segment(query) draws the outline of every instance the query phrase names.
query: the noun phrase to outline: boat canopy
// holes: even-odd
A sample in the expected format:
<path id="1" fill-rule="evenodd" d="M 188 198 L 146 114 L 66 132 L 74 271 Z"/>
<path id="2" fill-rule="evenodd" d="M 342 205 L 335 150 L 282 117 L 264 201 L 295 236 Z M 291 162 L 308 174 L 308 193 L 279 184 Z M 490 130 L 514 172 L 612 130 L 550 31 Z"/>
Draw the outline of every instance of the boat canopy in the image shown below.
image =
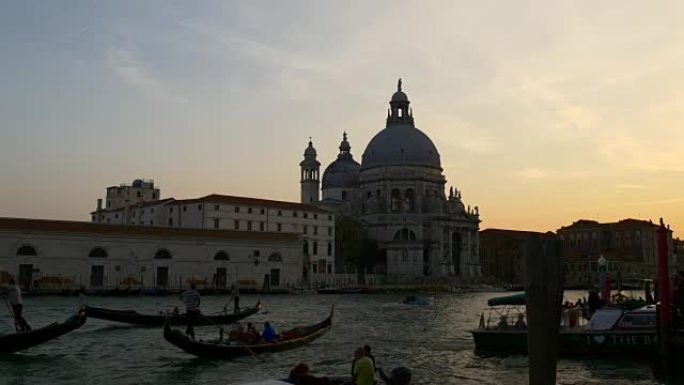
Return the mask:
<path id="1" fill-rule="evenodd" d="M 524 292 L 519 294 L 499 297 L 495 297 L 488 300 L 487 304 L 491 307 L 495 306 L 514 305 L 526 305 L 526 298 Z"/>

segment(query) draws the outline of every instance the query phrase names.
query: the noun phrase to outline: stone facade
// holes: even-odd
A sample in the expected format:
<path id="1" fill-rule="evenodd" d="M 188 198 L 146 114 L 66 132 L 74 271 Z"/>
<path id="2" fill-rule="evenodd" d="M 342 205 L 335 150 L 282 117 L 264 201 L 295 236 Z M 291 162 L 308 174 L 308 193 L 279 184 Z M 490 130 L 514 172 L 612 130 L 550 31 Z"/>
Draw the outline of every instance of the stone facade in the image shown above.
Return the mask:
<path id="1" fill-rule="evenodd" d="M 546 234 L 538 232 L 498 229 L 488 229 L 480 231 L 479 235 L 480 247 L 480 259 L 482 266 L 483 276 L 505 285 L 520 286 L 525 285 L 525 260 L 529 253 L 528 246 L 530 237 L 534 235 L 541 236 Z M 555 234 L 547 233 L 551 236 L 555 238 Z"/>
<path id="2" fill-rule="evenodd" d="M 265 286 L 274 289 L 301 284 L 302 269 L 301 240 L 294 233 L 242 232 L 227 230 L 210 231 L 153 227 L 100 225 L 84 222 L 0 218 L 0 267 L 15 276 L 25 290 L 52 292 L 82 289 L 91 292 L 119 289 L 181 290 L 193 282 L 201 289 L 222 289 L 234 284 L 246 289 L 260 289 Z"/>

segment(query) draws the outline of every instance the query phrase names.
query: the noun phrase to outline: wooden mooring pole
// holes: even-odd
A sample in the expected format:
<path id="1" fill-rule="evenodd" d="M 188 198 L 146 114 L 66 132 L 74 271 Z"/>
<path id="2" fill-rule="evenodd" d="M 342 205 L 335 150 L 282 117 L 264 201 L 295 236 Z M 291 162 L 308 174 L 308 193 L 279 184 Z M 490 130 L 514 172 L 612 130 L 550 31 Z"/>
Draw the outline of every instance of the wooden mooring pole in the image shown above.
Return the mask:
<path id="1" fill-rule="evenodd" d="M 656 375 L 661 376 L 667 376 L 673 374 L 674 368 L 672 364 L 672 359 L 670 345 L 672 334 L 672 326 L 670 308 L 670 284 L 668 270 L 668 246 L 667 241 L 668 231 L 661 217 L 657 233 L 658 273 L 658 296 L 657 300 L 658 348 L 658 360 L 656 363 Z"/>
<path id="2" fill-rule="evenodd" d="M 543 235 L 530 235 L 527 240 L 527 254 L 525 259 L 526 269 L 526 301 L 528 324 L 528 335 L 529 385 L 554 385 L 556 381 L 556 371 L 559 348 L 559 333 L 564 280 L 564 264 L 560 244 L 554 235 L 547 234 Z"/>

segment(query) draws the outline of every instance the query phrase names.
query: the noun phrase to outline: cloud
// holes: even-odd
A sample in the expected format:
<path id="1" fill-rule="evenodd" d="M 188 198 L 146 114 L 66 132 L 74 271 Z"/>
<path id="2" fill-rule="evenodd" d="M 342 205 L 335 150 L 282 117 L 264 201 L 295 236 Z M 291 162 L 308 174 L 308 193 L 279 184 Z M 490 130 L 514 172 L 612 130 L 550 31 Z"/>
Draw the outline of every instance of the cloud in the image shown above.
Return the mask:
<path id="1" fill-rule="evenodd" d="M 517 171 L 512 174 L 515 176 L 521 178 L 530 180 L 544 178 L 549 174 L 548 171 L 533 167 L 529 167 L 522 170 Z"/>
<path id="2" fill-rule="evenodd" d="M 132 51 L 116 47 L 110 47 L 106 49 L 105 56 L 107 68 L 128 85 L 138 90 L 146 96 L 154 99 L 173 102 L 174 103 L 182 103 L 188 100 L 184 97 L 176 94 L 172 92 L 160 81 L 151 74 L 135 57 Z"/>

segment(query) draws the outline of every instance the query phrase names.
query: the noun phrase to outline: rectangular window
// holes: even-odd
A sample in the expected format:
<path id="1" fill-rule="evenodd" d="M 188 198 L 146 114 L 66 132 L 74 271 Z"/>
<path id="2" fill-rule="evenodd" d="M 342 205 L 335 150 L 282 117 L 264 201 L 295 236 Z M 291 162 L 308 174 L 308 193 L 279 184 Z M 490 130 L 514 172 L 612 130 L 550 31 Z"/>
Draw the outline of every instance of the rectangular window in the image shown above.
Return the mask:
<path id="1" fill-rule="evenodd" d="M 304 218 L 308 218 L 308 213 L 304 212 L 303 215 Z"/>
<path id="2" fill-rule="evenodd" d="M 118 219 L 119 215 L 117 214 L 119 213 L 115 214 L 115 218 Z"/>
<path id="3" fill-rule="evenodd" d="M 198 210 L 202 210 L 202 206 L 200 203 L 198 206 Z"/>
<path id="4" fill-rule="evenodd" d="M 307 234 L 308 230 L 308 226 L 306 225 L 304 225 L 303 228 L 303 233 L 306 234 Z"/>
<path id="5" fill-rule="evenodd" d="M 214 210 L 216 211 L 220 211 L 220 205 L 214 205 Z"/>
<path id="6" fill-rule="evenodd" d="M 332 255 L 332 243 L 329 242 L 327 245 L 327 255 L 330 256 Z"/>
<path id="7" fill-rule="evenodd" d="M 260 209 L 260 212 L 262 215 L 265 214 L 265 209 L 261 208 L 263 209 Z"/>
<path id="8" fill-rule="evenodd" d="M 151 227 L 152 226 L 154 225 L 154 221 L 152 220 L 151 219 L 149 223 Z"/>
<path id="9" fill-rule="evenodd" d="M 169 213 L 173 213 L 173 207 L 169 207 Z"/>
<path id="10" fill-rule="evenodd" d="M 183 206 L 182 211 L 185 212 L 187 211 L 187 206 Z"/>
<path id="11" fill-rule="evenodd" d="M 132 217 L 135 217 L 137 212 L 138 211 L 133 211 L 132 213 Z"/>
<path id="12" fill-rule="evenodd" d="M 314 219 L 318 219 L 318 214 L 315 214 L 313 215 Z"/>
<path id="13" fill-rule="evenodd" d="M 270 286 L 274 287 L 278 287 L 280 284 L 280 269 L 271 269 L 270 272 Z"/>
<path id="14" fill-rule="evenodd" d="M 145 214 L 145 210 L 141 210 L 141 215 L 144 215 Z"/>
<path id="15" fill-rule="evenodd" d="M 295 211 L 293 211 L 293 217 L 298 217 L 298 213 Z"/>
<path id="16" fill-rule="evenodd" d="M 264 231 L 265 225 L 265 223 L 264 222 L 260 222 L 260 227 L 259 225 L 260 231 Z"/>
<path id="17" fill-rule="evenodd" d="M 332 274 L 332 266 L 333 265 L 329 264 L 327 266 L 328 272 L 327 270 L 328 274 Z"/>
<path id="18" fill-rule="evenodd" d="M 155 213 L 154 212 L 154 208 L 151 208 L 150 211 L 151 214 Z"/>
<path id="19" fill-rule="evenodd" d="M 171 218 L 170 217 L 168 221 L 169 227 L 173 227 L 173 219 Z"/>
<path id="20" fill-rule="evenodd" d="M 253 210 L 250 206 L 250 208 L 248 208 L 248 212 L 250 215 L 253 211 Z"/>
<path id="21" fill-rule="evenodd" d="M 250 221 L 248 221 L 247 225 L 247 229 L 248 231 L 252 231 L 252 222 Z"/>
<path id="22" fill-rule="evenodd" d="M 313 243 L 313 255 L 317 255 L 318 249 L 318 244 L 315 240 Z"/>
<path id="23" fill-rule="evenodd" d="M 277 230 L 278 232 L 282 231 L 282 226 L 279 222 L 277 225 Z"/>
<path id="24" fill-rule="evenodd" d="M 260 257 L 260 250 L 254 250 L 253 252 L 253 256 L 256 257 Z"/>
<path id="25" fill-rule="evenodd" d="M 240 212 L 240 208 L 237 206 L 235 206 L 234 210 L 237 214 L 238 213 Z"/>
<path id="26" fill-rule="evenodd" d="M 318 234 L 318 228 L 319 227 L 315 226 L 313 228 L 313 234 L 316 235 Z"/>
<path id="27" fill-rule="evenodd" d="M 277 214 L 278 216 L 282 216 L 282 212 L 280 209 Z"/>
<path id="28" fill-rule="evenodd" d="M 328 220 L 332 220 L 332 215 L 328 215 Z"/>
<path id="29" fill-rule="evenodd" d="M 214 221 L 214 228 L 217 229 L 219 228 L 220 223 L 220 219 L 218 218 L 214 218 L 213 223 Z"/>
<path id="30" fill-rule="evenodd" d="M 240 221 L 236 220 L 234 222 L 234 228 L 235 230 L 239 230 L 239 222 Z"/>

